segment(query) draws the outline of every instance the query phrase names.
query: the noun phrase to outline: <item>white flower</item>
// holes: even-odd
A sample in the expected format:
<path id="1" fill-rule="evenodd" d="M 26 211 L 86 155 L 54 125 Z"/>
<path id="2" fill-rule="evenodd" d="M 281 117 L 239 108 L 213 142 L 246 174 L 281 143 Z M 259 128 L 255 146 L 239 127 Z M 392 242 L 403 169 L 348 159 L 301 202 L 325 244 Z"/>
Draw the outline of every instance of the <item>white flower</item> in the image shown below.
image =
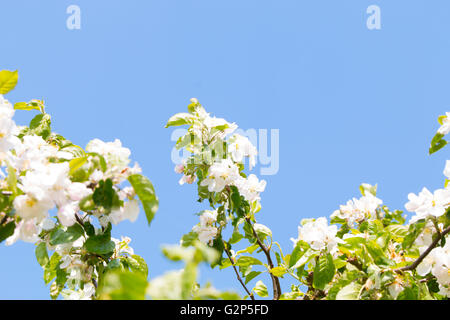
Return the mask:
<path id="1" fill-rule="evenodd" d="M 175 172 L 180 174 L 184 172 L 185 166 L 184 164 L 177 164 L 174 169 Z"/>
<path id="2" fill-rule="evenodd" d="M 2 95 L 0 95 L 0 154 L 5 153 L 9 150 L 14 148 L 14 146 L 20 142 L 14 135 L 16 131 L 16 125 L 12 118 L 14 114 L 14 110 L 11 104 L 8 100 L 4 99 Z"/>
<path id="3" fill-rule="evenodd" d="M 75 224 L 76 222 L 76 218 L 75 216 L 79 210 L 78 206 L 78 202 L 74 201 L 70 202 L 68 202 L 59 208 L 58 213 L 57 211 L 58 218 L 60 222 L 63 226 L 69 227 Z"/>
<path id="4" fill-rule="evenodd" d="M 388 286 L 388 290 L 390 294 L 394 300 L 398 297 L 399 293 L 404 289 L 400 278 L 395 278 L 394 282 Z"/>
<path id="5" fill-rule="evenodd" d="M 322 217 L 314 221 L 310 221 L 301 226 L 298 227 L 298 239 L 292 239 L 294 245 L 300 240 L 304 241 L 310 245 L 312 249 L 319 251 L 325 250 L 330 253 L 333 253 L 337 251 L 337 244 L 343 241 L 336 236 L 338 230 L 336 225 L 329 226 L 326 218 Z"/>
<path id="6" fill-rule="evenodd" d="M 446 164 L 445 167 L 444 172 L 443 172 L 445 176 L 449 179 L 450 179 L 450 160 L 446 160 Z"/>
<path id="7" fill-rule="evenodd" d="M 434 253 L 430 252 L 422 261 L 417 267 L 416 269 L 417 273 L 421 276 L 425 276 L 430 272 L 431 272 L 433 266 L 435 262 L 435 258 Z M 419 249 L 421 254 L 425 251 L 427 247 L 422 247 L 420 248 Z"/>
<path id="8" fill-rule="evenodd" d="M 200 220 L 200 224 L 203 226 L 213 225 L 216 222 L 218 213 L 215 209 L 214 211 L 208 210 L 204 210 L 200 216 L 199 215 Z"/>
<path id="9" fill-rule="evenodd" d="M 102 171 L 97 169 L 96 170 L 95 169 L 91 175 L 90 174 L 89 181 L 90 181 L 94 183 L 98 183 L 101 180 L 103 180 L 104 175 Z"/>
<path id="10" fill-rule="evenodd" d="M 238 134 L 234 134 L 230 139 L 229 150 L 234 161 L 240 163 L 244 161 L 244 157 L 249 157 L 249 164 L 250 170 L 255 166 L 256 160 L 257 151 L 256 147 L 252 144 L 248 138 Z"/>
<path id="11" fill-rule="evenodd" d="M 77 182 L 73 182 L 75 183 L 72 183 L 68 186 L 67 191 L 69 198 L 74 201 L 79 201 L 91 194 L 93 192 L 92 189 L 87 188 L 85 184 Z"/>
<path id="12" fill-rule="evenodd" d="M 219 192 L 223 190 L 227 185 L 232 185 L 239 177 L 239 170 L 235 164 L 229 159 L 222 159 L 221 162 L 217 162 L 210 166 L 208 172 L 208 176 L 201 182 L 201 186 L 208 186 L 208 190 L 211 192 Z"/>
<path id="13" fill-rule="evenodd" d="M 114 257 L 117 258 L 121 255 L 126 254 L 131 255 L 135 254 L 133 248 L 129 246 L 130 241 L 132 240 L 128 237 L 123 237 L 122 235 L 121 240 L 119 240 L 115 238 L 111 238 L 111 239 L 115 244 L 115 248 Z"/>
<path id="14" fill-rule="evenodd" d="M 66 269 L 72 262 L 72 257 L 69 255 L 64 255 L 61 259 L 60 269 Z"/>
<path id="15" fill-rule="evenodd" d="M 123 201 L 128 198 L 128 199 L 132 199 L 134 198 L 136 194 L 134 189 L 133 188 L 128 186 L 129 187 L 125 187 L 119 191 L 118 192 L 119 199 Z"/>
<path id="16" fill-rule="evenodd" d="M 50 230 L 54 228 L 56 224 L 54 220 L 47 217 L 41 222 L 40 226 L 41 226 L 43 230 Z"/>
<path id="17" fill-rule="evenodd" d="M 14 200 L 13 204 L 16 211 L 16 214 L 24 219 L 31 219 L 35 218 L 39 221 L 42 221 L 47 215 L 49 210 L 54 206 L 52 202 L 47 198 L 41 199 L 43 200 L 38 200 L 28 195 L 18 195 Z"/>
<path id="18" fill-rule="evenodd" d="M 124 180 L 131 174 L 135 173 L 140 172 L 140 168 L 138 165 L 133 168 L 129 168 L 128 165 L 130 161 L 129 157 L 131 153 L 129 149 L 122 147 L 121 141 L 117 139 L 114 140 L 114 142 L 104 142 L 98 139 L 93 139 L 95 140 L 90 141 L 86 147 L 86 150 L 89 152 L 98 153 L 104 157 L 108 165 L 108 169 L 105 173 L 106 176 L 113 179 L 117 182 L 120 182 Z"/>
<path id="19" fill-rule="evenodd" d="M 215 237 L 217 236 L 218 230 L 216 227 L 208 226 L 203 227 L 201 226 L 194 226 L 193 231 L 197 233 L 199 241 L 203 242 L 203 243 L 211 245 Z"/>
<path id="20" fill-rule="evenodd" d="M 80 289 L 77 290 L 65 289 L 61 292 L 61 294 L 65 300 L 91 300 L 92 298 L 95 294 L 96 290 L 94 285 L 90 282 L 86 283 L 84 283 L 84 287 L 82 290 Z"/>
<path id="21" fill-rule="evenodd" d="M 196 177 L 195 175 L 189 176 L 191 175 L 183 175 L 181 179 L 179 180 L 179 184 L 182 185 L 186 183 L 191 184 L 196 181 Z"/>
<path id="22" fill-rule="evenodd" d="M 129 158 L 131 151 L 127 148 L 122 147 L 121 141 L 119 139 L 115 139 L 114 142 L 104 142 L 99 139 L 92 139 L 88 144 L 85 149 L 89 152 L 97 153 L 105 157 L 107 161 L 111 162 L 113 164 L 127 166 L 129 162 Z"/>
<path id="23" fill-rule="evenodd" d="M 447 236 L 445 247 L 437 247 L 432 250 L 424 259 L 418 266 L 416 270 L 420 276 L 426 276 L 430 272 L 435 276 L 438 283 L 442 292 L 446 295 L 448 294 L 448 289 L 450 285 L 450 243 Z M 419 248 L 421 254 L 428 247 Z"/>
<path id="24" fill-rule="evenodd" d="M 447 208 L 450 203 L 450 189 L 440 189 L 436 190 L 433 195 L 428 189 L 424 188 L 417 196 L 411 192 L 408 196 L 409 201 L 404 207 L 409 211 L 417 214 L 411 218 L 410 223 L 413 223 L 418 220 L 426 218 L 430 216 L 438 217 L 444 214 Z"/>
<path id="25" fill-rule="evenodd" d="M 48 164 L 48 157 L 56 157 L 58 150 L 56 146 L 49 145 L 42 137 L 34 135 L 27 135 L 23 137 L 23 142 L 18 143 L 14 148 L 16 155 L 11 157 L 11 161 L 12 165 L 16 170 L 20 171 L 24 171 L 29 169 L 38 168 L 38 169 L 44 165 Z"/>
<path id="26" fill-rule="evenodd" d="M 223 136 L 230 134 L 237 129 L 237 125 L 234 123 L 230 123 L 226 121 L 226 120 L 222 118 L 212 117 L 208 116 L 203 122 L 205 126 L 211 129 L 219 127 L 225 127 Z"/>
<path id="27" fill-rule="evenodd" d="M 419 247 L 426 247 L 430 246 L 433 240 L 432 236 L 436 233 L 436 229 L 432 221 L 427 221 L 426 225 L 424 229 L 420 235 L 417 238 L 414 243 Z M 441 229 L 440 231 L 442 231 L 443 224 L 438 224 Z"/>
<path id="28" fill-rule="evenodd" d="M 109 218 L 113 224 L 117 224 L 124 220 L 128 219 L 132 222 L 134 222 L 137 218 L 139 214 L 139 205 L 137 200 L 130 200 L 126 202 L 125 202 L 123 206 L 117 209 L 112 210 L 112 211 L 109 216 Z"/>
<path id="29" fill-rule="evenodd" d="M 103 228 L 106 228 L 110 222 L 113 223 L 113 219 L 109 216 L 104 214 L 100 214 L 98 215 L 97 216 L 98 220 L 100 224 Z"/>
<path id="30" fill-rule="evenodd" d="M 250 203 L 254 202 L 256 200 L 260 200 L 260 193 L 264 191 L 266 186 L 266 181 L 264 180 L 259 181 L 255 174 L 250 174 L 247 179 L 242 177 L 236 180 L 235 184 L 238 188 L 240 194 Z"/>
<path id="31" fill-rule="evenodd" d="M 194 226 L 192 230 L 198 234 L 198 239 L 203 243 L 211 245 L 215 237 L 217 236 L 218 230 L 214 225 L 217 219 L 217 211 L 204 210 L 200 216 L 200 222 L 198 225 Z"/>
<path id="32" fill-rule="evenodd" d="M 37 225 L 35 219 L 29 220 L 23 220 L 18 223 L 14 231 L 13 235 L 6 239 L 6 245 L 11 245 L 15 243 L 19 239 L 23 241 L 33 243 L 39 240 L 39 233 L 41 232 L 41 228 Z"/>
<path id="33" fill-rule="evenodd" d="M 354 198 L 348 201 L 346 205 L 341 205 L 339 210 L 336 210 L 332 215 L 332 217 L 336 216 L 342 219 L 346 220 L 348 225 L 351 226 L 355 223 L 359 223 L 366 219 L 371 218 L 376 218 L 376 209 L 383 203 L 380 199 L 369 193 L 359 199 Z"/>
<path id="34" fill-rule="evenodd" d="M 449 133 L 450 131 L 450 112 L 446 112 L 445 118 L 444 116 L 442 119 L 442 124 L 440 128 L 438 129 L 438 133 L 445 135 Z"/>

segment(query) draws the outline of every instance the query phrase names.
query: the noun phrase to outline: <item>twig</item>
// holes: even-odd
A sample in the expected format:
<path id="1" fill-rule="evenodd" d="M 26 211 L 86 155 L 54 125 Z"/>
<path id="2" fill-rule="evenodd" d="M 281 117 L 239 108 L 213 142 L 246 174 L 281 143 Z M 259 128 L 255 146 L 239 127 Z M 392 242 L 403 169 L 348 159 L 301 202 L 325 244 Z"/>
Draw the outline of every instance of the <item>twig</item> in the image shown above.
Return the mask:
<path id="1" fill-rule="evenodd" d="M 75 213 L 75 217 L 77 221 L 80 225 L 84 227 L 84 224 L 82 220 L 77 213 Z"/>
<path id="2" fill-rule="evenodd" d="M 8 217 L 8 216 L 5 212 L 5 215 L 0 222 L 0 225 L 2 225 L 7 221 Z"/>
<path id="3" fill-rule="evenodd" d="M 259 246 L 262 250 L 266 256 L 270 269 L 274 268 L 274 265 L 271 258 L 270 253 L 270 252 L 263 242 L 260 240 L 251 222 L 250 218 L 246 217 L 246 221 L 250 226 L 252 230 L 252 232 Z M 273 274 L 269 272 L 270 275 L 272 280 L 273 288 L 273 296 L 274 300 L 279 300 L 281 296 L 281 288 L 280 283 L 278 277 L 274 276 Z"/>
<path id="4" fill-rule="evenodd" d="M 439 242 L 446 234 L 450 232 L 450 226 L 444 230 L 440 233 L 438 235 L 436 238 L 424 252 L 419 256 L 417 260 L 416 260 L 410 265 L 394 270 L 394 271 L 398 273 L 403 271 L 414 270 L 425 258 L 436 246 Z"/>
<path id="5" fill-rule="evenodd" d="M 241 284 L 242 285 L 246 292 L 252 300 L 255 300 L 253 293 L 250 292 L 243 281 L 237 269 L 229 251 L 225 246 L 224 252 L 225 251 L 229 259 L 236 274 L 238 280 Z M 226 246 L 225 242 L 224 245 Z"/>

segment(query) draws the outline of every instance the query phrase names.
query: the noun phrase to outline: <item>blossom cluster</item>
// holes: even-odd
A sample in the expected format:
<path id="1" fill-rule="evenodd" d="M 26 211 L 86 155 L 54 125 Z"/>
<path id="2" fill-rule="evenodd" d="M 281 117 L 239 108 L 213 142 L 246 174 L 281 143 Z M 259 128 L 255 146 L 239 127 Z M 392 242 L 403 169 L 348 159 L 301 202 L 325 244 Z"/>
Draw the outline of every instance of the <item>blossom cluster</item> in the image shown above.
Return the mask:
<path id="1" fill-rule="evenodd" d="M 338 251 L 337 244 L 343 241 L 337 236 L 338 228 L 336 225 L 328 225 L 327 219 L 325 217 L 321 217 L 312 221 L 308 221 L 302 226 L 298 227 L 298 239 L 291 239 L 294 243 L 294 247 L 299 241 L 303 241 L 310 245 L 313 250 L 319 251 L 323 251 L 334 254 Z"/>
<path id="2" fill-rule="evenodd" d="M 24 135 L 23 140 L 17 139 L 11 151 L 7 152 L 5 161 L 10 165 L 18 179 L 17 186 L 21 193 L 14 199 L 13 206 L 16 213 L 21 219 L 18 224 L 13 235 L 6 240 L 9 246 L 19 239 L 28 242 L 36 242 L 41 231 L 49 230 L 54 228 L 55 222 L 50 215 L 51 210 L 56 209 L 58 221 L 63 227 L 69 227 L 75 224 L 80 210 L 80 201 L 93 194 L 93 188 L 99 181 L 110 178 L 118 183 L 122 182 L 131 174 L 141 172 L 138 167 L 131 168 L 127 167 L 129 150 L 122 147 L 119 139 L 112 143 L 106 143 L 97 139 L 88 144 L 87 151 L 97 153 L 105 158 L 108 169 L 105 173 L 97 169 L 83 182 L 72 181 L 70 174 L 70 162 L 74 157 L 71 153 L 58 150 L 58 146 L 52 145 L 39 136 L 33 135 Z M 105 227 L 109 222 L 117 223 L 125 219 L 135 220 L 139 212 L 139 208 L 136 200 L 130 200 L 107 215 L 100 211 L 92 211 L 91 214 L 99 218 L 100 224 Z M 132 188 L 120 190 L 115 186 L 121 200 L 134 197 Z M 109 155 L 115 154 L 114 159 Z M 80 220 L 85 217 L 79 216 Z"/>
<path id="3" fill-rule="evenodd" d="M 178 148 L 185 148 L 192 153 L 191 157 L 176 165 L 174 171 L 183 175 L 179 182 L 181 184 L 187 183 L 192 184 L 199 178 L 199 188 L 210 194 L 207 196 L 212 199 L 212 194 L 230 194 L 230 187 L 235 187 L 240 195 L 251 205 L 256 206 L 260 199 L 260 193 L 264 191 L 266 186 L 266 180 L 259 180 L 257 176 L 253 174 L 246 176 L 243 171 L 247 159 L 250 171 L 256 164 L 257 149 L 248 138 L 234 132 L 239 127 L 234 123 L 230 123 L 222 118 L 212 117 L 194 97 L 189 108 L 190 113 L 177 114 L 169 119 L 167 126 L 180 125 L 186 124 L 190 126 L 186 135 L 180 138 L 177 143 Z M 217 216 L 217 210 L 214 215 L 208 210 L 200 216 L 200 223 L 194 227 L 193 231 L 197 233 L 202 242 L 210 244 L 219 233 L 218 228 L 214 226 Z M 225 209 L 229 209 L 229 203 L 224 196 L 217 204 L 223 205 Z"/>
<path id="4" fill-rule="evenodd" d="M 130 150 L 122 146 L 121 141 L 106 142 L 96 139 L 89 142 L 85 150 L 51 130 L 51 116 L 46 113 L 43 101 L 34 100 L 12 104 L 0 94 L 0 241 L 5 241 L 8 246 L 19 240 L 36 244 L 36 258 L 44 270 L 44 279 L 47 284 L 54 280 L 50 288 L 52 299 L 60 294 L 67 299 L 90 299 L 96 297 L 96 288 L 105 271 L 117 267 L 146 270 L 145 262 L 128 247 L 129 239 L 118 241 L 111 237 L 112 224 L 117 224 L 127 219 L 134 222 L 140 212 L 138 199 L 142 202 L 149 224 L 159 205 L 151 182 L 141 174 L 141 169 L 137 163 L 130 167 Z M 0 71 L 1 92 L 6 93 L 14 88 L 18 78 L 17 72 Z M 16 110 L 39 110 L 28 126 L 17 126 L 13 118 Z M 129 255 L 123 255 L 124 249 Z M 130 186 L 124 185 L 127 180 Z"/>
<path id="5" fill-rule="evenodd" d="M 331 216 L 331 218 L 336 217 L 345 220 L 349 226 L 353 226 L 357 223 L 360 223 L 365 220 L 372 218 L 376 218 L 377 212 L 377 208 L 382 204 L 382 200 L 379 199 L 371 193 L 367 193 L 367 194 L 358 199 L 354 198 L 346 203 L 346 205 L 341 205 L 339 210 L 336 210 Z"/>

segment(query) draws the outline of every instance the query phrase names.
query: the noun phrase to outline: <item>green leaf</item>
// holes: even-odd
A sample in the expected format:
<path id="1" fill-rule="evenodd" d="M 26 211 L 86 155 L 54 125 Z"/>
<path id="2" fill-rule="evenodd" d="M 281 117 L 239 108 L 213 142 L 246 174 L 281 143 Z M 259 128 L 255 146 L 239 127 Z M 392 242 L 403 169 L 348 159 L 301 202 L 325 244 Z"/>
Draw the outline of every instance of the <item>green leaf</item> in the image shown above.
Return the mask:
<path id="1" fill-rule="evenodd" d="M 101 255 L 105 255 L 109 254 L 113 252 L 115 248 L 115 244 L 112 240 L 111 242 L 111 237 L 109 233 L 98 235 L 97 235 L 89 237 L 84 244 L 84 248 L 90 252 L 93 253 Z"/>
<path id="2" fill-rule="evenodd" d="M 57 277 L 57 269 L 59 268 L 61 257 L 58 253 L 54 252 L 50 259 L 50 261 L 45 265 L 44 272 L 44 280 L 45 284 L 49 284 L 53 278 Z"/>
<path id="3" fill-rule="evenodd" d="M 256 284 L 252 291 L 256 293 L 258 296 L 263 297 L 268 297 L 268 290 L 266 285 L 260 280 L 256 283 Z"/>
<path id="4" fill-rule="evenodd" d="M 409 226 L 408 234 L 405 237 L 402 243 L 402 248 L 405 249 L 410 248 L 416 239 L 422 232 L 424 229 L 426 224 L 424 220 L 419 220 Z"/>
<path id="5" fill-rule="evenodd" d="M 62 229 L 57 229 L 53 230 L 50 234 L 50 244 L 53 245 L 61 244 L 75 241 L 76 240 L 81 237 L 84 233 L 84 231 L 82 227 L 78 224 L 74 224 L 73 226 L 67 228 L 66 232 Z"/>
<path id="6" fill-rule="evenodd" d="M 287 271 L 285 267 L 279 266 L 277 267 L 273 267 L 275 268 L 270 269 L 270 273 L 277 277 L 283 277 L 283 275 L 287 273 Z"/>
<path id="7" fill-rule="evenodd" d="M 181 297 L 183 300 L 187 300 L 191 297 L 193 288 L 196 283 L 197 275 L 198 275 L 197 264 L 193 263 L 194 262 L 190 262 L 185 265 L 181 279 Z"/>
<path id="8" fill-rule="evenodd" d="M 252 271 L 246 275 L 245 280 L 245 284 L 246 284 L 262 273 L 263 272 L 256 271 Z"/>
<path id="9" fill-rule="evenodd" d="M 165 128 L 167 128 L 171 126 L 179 126 L 189 124 L 191 124 L 193 120 L 193 116 L 191 114 L 187 113 L 179 113 L 174 115 L 170 118 L 165 126 Z"/>
<path id="10" fill-rule="evenodd" d="M 140 272 L 131 272 L 127 271 L 125 272 L 117 270 L 113 271 L 107 272 L 100 285 L 98 292 L 101 300 L 144 300 L 148 283 L 145 275 Z"/>
<path id="11" fill-rule="evenodd" d="M 412 287 L 405 287 L 398 295 L 396 299 L 397 300 L 418 300 L 419 298 L 419 294 L 418 287 L 410 288 Z"/>
<path id="12" fill-rule="evenodd" d="M 0 243 L 2 242 L 14 234 L 14 231 L 16 226 L 14 221 L 12 221 L 4 225 L 0 225 Z"/>
<path id="13" fill-rule="evenodd" d="M 149 179 L 139 174 L 133 174 L 128 179 L 140 200 L 143 206 L 147 219 L 149 226 L 152 221 L 158 208 L 159 202 L 157 197 L 155 193 L 154 187 Z"/>
<path id="14" fill-rule="evenodd" d="M 69 163 L 70 170 L 69 173 L 71 175 L 73 175 L 75 171 L 82 167 L 85 162 L 86 164 L 87 158 L 88 157 L 79 157 L 81 158 L 76 158 L 71 160 Z"/>
<path id="15" fill-rule="evenodd" d="M 117 197 L 116 193 L 113 188 L 113 184 L 111 179 L 108 179 L 104 181 L 102 180 L 100 181 L 98 186 L 94 191 L 92 199 L 96 205 L 101 206 L 107 210 L 110 210 L 113 206 L 114 201 L 115 203 L 115 197 Z"/>
<path id="16" fill-rule="evenodd" d="M 316 263 L 314 270 L 313 280 L 313 284 L 314 288 L 318 289 L 323 290 L 328 283 L 333 279 L 335 272 L 335 266 L 333 261 L 333 257 L 329 253 L 325 255 L 321 255 Z"/>
<path id="17" fill-rule="evenodd" d="M 352 282 L 341 289 L 338 293 L 336 297 L 336 300 L 357 300 L 359 296 L 359 293 L 362 287 L 362 285 L 357 283 L 358 282 Z"/>
<path id="18" fill-rule="evenodd" d="M 436 152 L 444 147 L 448 142 L 442 138 L 445 136 L 443 134 L 437 133 L 433 138 L 431 142 L 431 145 L 429 149 L 429 153 L 430 155 Z"/>
<path id="19" fill-rule="evenodd" d="M 253 257 L 247 256 L 243 256 L 237 259 L 236 263 L 237 266 L 247 267 L 251 265 L 263 265 L 263 263 L 257 259 Z"/>
<path id="20" fill-rule="evenodd" d="M 195 251 L 192 247 L 184 247 L 177 245 L 164 245 L 162 249 L 162 253 L 169 259 L 173 261 L 178 261 L 182 260 L 184 261 L 188 261 L 192 260 L 194 255 Z"/>
<path id="21" fill-rule="evenodd" d="M 146 276 L 148 276 L 148 267 L 144 259 L 138 255 L 132 255 L 131 257 L 127 257 L 127 261 L 129 264 L 132 271 L 136 271 L 141 272 Z"/>
<path id="22" fill-rule="evenodd" d="M 384 251 L 380 246 L 375 240 L 367 241 L 367 242 L 365 246 L 366 247 L 368 252 L 376 264 L 382 266 L 388 266 L 392 264 L 392 260 L 388 259 Z"/>
<path id="23" fill-rule="evenodd" d="M 377 185 L 373 186 L 369 184 L 365 183 L 364 183 L 360 185 L 360 191 L 363 196 L 365 196 L 367 192 L 373 195 L 374 196 L 376 196 L 377 192 Z"/>
<path id="24" fill-rule="evenodd" d="M 292 267 L 289 268 L 293 269 L 297 269 L 300 268 L 306 264 L 318 255 L 318 254 L 316 251 L 312 250 L 307 250 L 295 263 Z"/>
<path id="25" fill-rule="evenodd" d="M 13 71 L 4 70 L 0 71 L 0 94 L 5 94 L 9 92 L 14 89 L 17 83 L 18 79 L 18 71 Z"/>
<path id="26" fill-rule="evenodd" d="M 51 120 L 50 115 L 41 113 L 35 116 L 31 121 L 29 127 L 29 134 L 34 134 L 40 136 L 45 140 L 50 136 L 51 132 Z"/>
<path id="27" fill-rule="evenodd" d="M 236 226 L 233 231 L 232 237 L 230 238 L 229 243 L 232 244 L 238 243 L 244 236 L 240 234 L 238 227 L 239 226 Z"/>
<path id="28" fill-rule="evenodd" d="M 16 172 L 14 168 L 7 162 L 7 171 L 8 175 L 6 179 L 6 180 L 8 184 L 8 189 L 14 194 L 12 195 L 17 195 L 18 192 L 17 183 L 18 182 Z"/>
<path id="29" fill-rule="evenodd" d="M 44 242 L 42 242 L 36 247 L 35 252 L 36 258 L 39 264 L 43 267 L 49 262 L 49 260 L 46 243 Z"/>
<path id="30" fill-rule="evenodd" d="M 398 224 L 394 224 L 386 227 L 385 229 L 389 234 L 393 235 L 397 238 L 401 238 L 405 237 L 408 233 L 408 227 L 403 225 Z"/>
<path id="31" fill-rule="evenodd" d="M 43 111 L 44 110 L 44 106 L 43 101 L 39 100 L 32 100 L 29 102 L 19 102 L 14 104 L 14 109 L 19 110 L 24 110 L 28 111 L 33 110 Z"/>

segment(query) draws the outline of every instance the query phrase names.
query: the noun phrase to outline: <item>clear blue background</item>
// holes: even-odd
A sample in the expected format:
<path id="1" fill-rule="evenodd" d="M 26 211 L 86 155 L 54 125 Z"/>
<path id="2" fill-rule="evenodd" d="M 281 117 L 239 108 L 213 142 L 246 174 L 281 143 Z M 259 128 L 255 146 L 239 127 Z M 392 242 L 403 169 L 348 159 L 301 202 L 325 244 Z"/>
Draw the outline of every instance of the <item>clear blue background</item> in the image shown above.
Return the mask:
<path id="1" fill-rule="evenodd" d="M 438 127 L 437 116 L 447 111 L 450 104 L 450 1 L 363 0 L 345 1 L 228 0 L 224 1 L 191 0 L 167 1 L 86 1 L 32 1 L 17 0 L 0 2 L 0 69 L 20 70 L 20 80 L 16 90 L 6 97 L 14 102 L 43 97 L 53 118 L 53 129 L 83 147 L 94 136 L 109 141 L 119 137 L 154 183 L 160 200 L 160 209 L 151 227 L 146 226 L 144 214 L 134 224 L 126 222 L 115 229 L 115 236 L 128 235 L 133 239 L 132 247 L 148 261 L 151 277 L 180 266 L 164 260 L 159 249 L 162 243 L 174 243 L 199 220 L 193 214 L 203 207 L 196 202 L 195 186 L 179 186 L 170 156 L 173 143 L 170 139 L 171 131 L 162 127 L 173 113 L 185 111 L 189 98 L 196 97 L 214 114 L 236 122 L 243 128 L 280 129 L 280 169 L 277 175 L 264 177 L 269 184 L 262 196 L 263 209 L 258 215 L 259 221 L 272 227 L 275 238 L 285 247 L 291 248 L 290 237 L 297 237 L 297 226 L 301 218 L 327 216 L 353 196 L 359 196 L 358 187 L 362 182 L 379 184 L 379 195 L 390 208 L 403 208 L 408 192 L 418 192 L 424 186 L 434 189 L 442 186 L 444 164 L 448 150 L 428 157 L 427 150 L 431 139 Z M 0 299 L 47 299 L 49 295 L 42 279 L 42 270 L 34 259 L 34 245 L 20 242 L 11 247 L 0 245 Z M 240 288 L 231 270 L 209 270 L 205 266 L 202 270 L 202 281 L 211 280 L 217 288 Z M 382 29 L 370 31 L 366 26 L 366 9 L 371 3 L 381 6 Z M 81 30 L 68 30 L 66 9 L 72 3 L 81 7 Z M 16 121 L 25 125 L 33 115 L 26 112 L 17 112 Z"/>

